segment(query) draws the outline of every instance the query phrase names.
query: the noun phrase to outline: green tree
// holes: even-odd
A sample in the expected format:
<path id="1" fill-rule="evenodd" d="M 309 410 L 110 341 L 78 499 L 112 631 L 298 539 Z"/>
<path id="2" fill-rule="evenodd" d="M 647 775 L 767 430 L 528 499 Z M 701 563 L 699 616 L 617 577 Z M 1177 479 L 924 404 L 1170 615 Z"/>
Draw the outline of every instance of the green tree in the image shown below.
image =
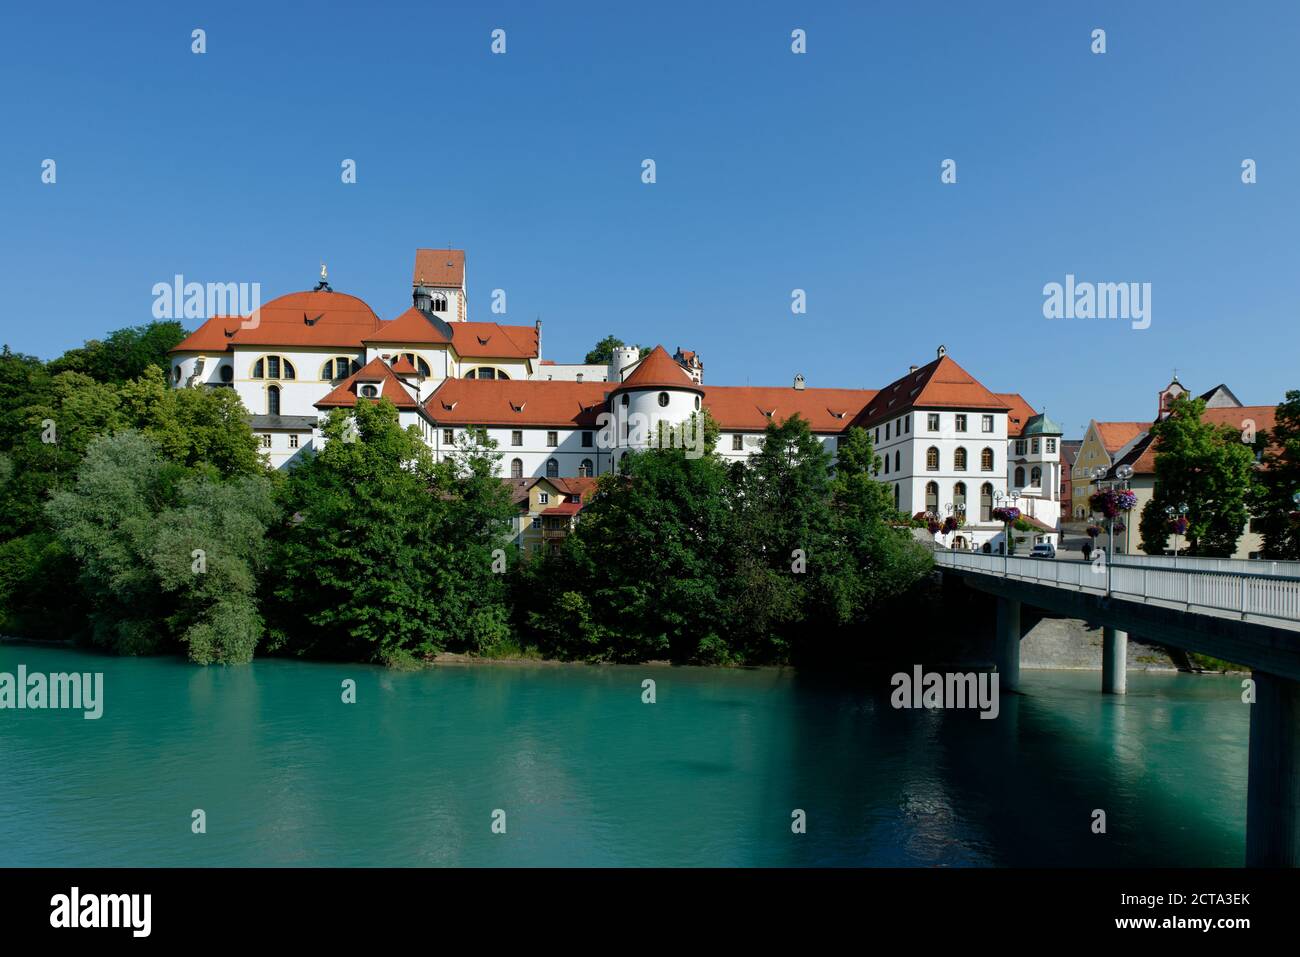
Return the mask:
<path id="1" fill-rule="evenodd" d="M 1189 554 L 1222 557 L 1232 556 L 1248 517 L 1247 501 L 1250 494 L 1254 457 L 1251 447 L 1242 442 L 1238 429 L 1201 421 L 1205 401 L 1184 396 L 1174 401 L 1169 415 L 1151 426 L 1157 450 L 1155 465 L 1155 485 L 1152 498 L 1143 509 L 1139 524 L 1144 552 L 1162 555 L 1171 529 L 1166 508 L 1188 504 L 1186 540 Z"/>
<path id="2" fill-rule="evenodd" d="M 1273 559 L 1300 559 L 1300 524 L 1290 516 L 1300 509 L 1291 497 L 1300 490 L 1300 390 L 1287 391 L 1284 401 L 1277 406 L 1275 426 L 1268 434 L 1262 433 L 1257 437 L 1263 450 L 1263 468 L 1256 472 L 1256 485 L 1252 502 L 1263 533 L 1265 557 Z"/>
<path id="3" fill-rule="evenodd" d="M 264 477 L 246 477 L 224 483 L 210 474 L 195 474 L 166 458 L 156 442 L 134 429 L 92 439 L 71 486 L 55 492 L 46 508 L 61 544 L 80 562 L 80 586 L 89 603 L 93 641 L 122 654 L 145 654 L 181 648 L 197 663 L 249 661 L 263 630 L 256 603 L 257 575 L 263 560 L 266 528 L 275 514 L 270 482 Z"/>
<path id="4" fill-rule="evenodd" d="M 436 653 L 450 646 L 479 650 L 506 637 L 505 576 L 493 575 L 493 548 L 504 548 L 509 505 L 503 484 L 491 477 L 495 452 L 488 443 L 469 441 L 450 461 L 436 465 L 416 426 L 402 428 L 391 402 L 359 403 L 351 413 L 336 409 L 325 422 L 325 447 L 291 472 L 282 495 L 289 521 L 276 532 L 273 645 L 295 654 L 396 662 Z"/>
<path id="5" fill-rule="evenodd" d="M 140 376 L 150 369 L 157 369 L 166 374 L 170 367 L 169 351 L 183 340 L 187 334 L 180 321 L 153 321 L 145 325 L 120 329 L 110 333 L 105 340 L 89 340 L 81 347 L 70 350 L 49 364 L 48 370 L 51 375 L 67 372 L 77 372 L 101 382 L 120 384 Z"/>

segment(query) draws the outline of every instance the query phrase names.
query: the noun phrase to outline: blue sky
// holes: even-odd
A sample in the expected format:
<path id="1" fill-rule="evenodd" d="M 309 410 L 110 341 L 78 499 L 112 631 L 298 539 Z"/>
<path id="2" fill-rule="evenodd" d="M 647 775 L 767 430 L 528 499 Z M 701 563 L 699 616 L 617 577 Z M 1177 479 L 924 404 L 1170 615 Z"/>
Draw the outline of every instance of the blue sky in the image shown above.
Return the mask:
<path id="1" fill-rule="evenodd" d="M 450 244 L 467 250 L 471 309 L 486 320 L 492 288 L 507 290 L 509 323 L 543 320 L 545 357 L 574 362 L 603 334 L 699 350 L 711 384 L 786 384 L 800 371 L 812 386 L 881 387 L 946 344 L 950 354 L 995 391 L 1019 391 L 1079 435 L 1089 419 L 1148 419 L 1174 367 L 1193 390 L 1226 381 L 1246 403 L 1272 403 L 1300 383 L 1296 362 L 1300 201 L 1300 5 L 1292 3 L 614 3 L 330 4 L 207 3 L 8 5 L 0 38 L 0 87 L 6 91 L 0 164 L 0 274 L 6 293 L 0 340 L 47 358 L 96 334 L 150 320 L 151 286 L 178 273 L 197 282 L 260 281 L 264 299 L 311 286 L 324 259 L 335 289 L 361 296 L 385 319 L 407 307 L 415 247 Z M 1114 320 L 1045 320 L 1042 287 L 1073 273 L 1082 281 L 1152 283 L 1151 328 Z M 507 54 L 490 54 L 490 31 L 507 30 Z M 790 313 L 793 288 L 807 290 L 808 314 Z M 58 184 L 41 184 L 42 159 L 57 160 Z M 1258 162 L 1258 184 L 1241 184 L 1242 159 Z M 207 54 L 189 52 L 194 27 L 207 30 Z M 940 163 L 957 160 L 957 184 L 940 184 Z M 790 52 L 792 29 L 807 30 L 808 53 Z M 1090 53 L 1091 30 L 1106 29 L 1107 53 Z M 357 161 L 358 183 L 340 183 L 340 163 Z M 642 159 L 656 160 L 658 182 L 641 183 Z"/>

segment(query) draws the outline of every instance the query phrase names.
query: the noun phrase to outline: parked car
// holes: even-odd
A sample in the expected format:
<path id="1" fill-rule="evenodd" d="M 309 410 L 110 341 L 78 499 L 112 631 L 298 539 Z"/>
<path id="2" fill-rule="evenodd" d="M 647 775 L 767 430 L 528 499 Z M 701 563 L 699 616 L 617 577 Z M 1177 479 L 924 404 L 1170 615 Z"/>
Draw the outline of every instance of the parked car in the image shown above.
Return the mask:
<path id="1" fill-rule="evenodd" d="M 1038 543 L 1033 546 L 1031 553 L 1031 557 L 1036 558 L 1047 558 L 1054 559 L 1056 556 L 1056 550 L 1053 544 L 1049 543 Z"/>

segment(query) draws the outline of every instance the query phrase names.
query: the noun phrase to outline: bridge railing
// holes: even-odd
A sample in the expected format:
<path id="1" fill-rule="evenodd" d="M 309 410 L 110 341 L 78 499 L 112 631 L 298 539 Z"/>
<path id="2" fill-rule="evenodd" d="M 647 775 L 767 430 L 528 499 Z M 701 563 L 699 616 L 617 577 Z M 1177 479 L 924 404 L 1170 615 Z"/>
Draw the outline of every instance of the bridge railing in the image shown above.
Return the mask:
<path id="1" fill-rule="evenodd" d="M 1215 558 L 1182 556 L 1162 555 L 1118 554 L 1108 557 L 1115 565 L 1130 565 L 1146 567 L 1201 571 L 1214 571 L 1243 574 L 1300 578 L 1300 561 Z"/>
<path id="2" fill-rule="evenodd" d="M 1108 567 L 1098 564 L 982 554 L 970 552 L 935 550 L 937 565 L 960 568 L 1141 600 L 1151 599 L 1177 603 L 1192 608 L 1202 608 L 1300 622 L 1300 579 L 1256 574 L 1187 570 L 1180 565 L 1178 569 L 1115 564 Z"/>

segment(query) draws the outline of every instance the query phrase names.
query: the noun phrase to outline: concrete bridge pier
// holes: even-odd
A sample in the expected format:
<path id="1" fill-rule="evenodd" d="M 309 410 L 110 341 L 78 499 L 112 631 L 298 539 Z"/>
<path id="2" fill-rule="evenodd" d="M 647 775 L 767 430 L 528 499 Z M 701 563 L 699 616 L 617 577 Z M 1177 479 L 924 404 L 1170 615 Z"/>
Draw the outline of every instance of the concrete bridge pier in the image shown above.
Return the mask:
<path id="1" fill-rule="evenodd" d="M 1246 865 L 1250 867 L 1300 867 L 1300 683 L 1255 670 L 1256 701 L 1251 707 L 1248 770 Z"/>
<path id="2" fill-rule="evenodd" d="M 996 619 L 995 652 L 1000 691 L 1018 691 L 1020 675 L 1021 601 L 999 596 L 997 600 Z"/>
<path id="3" fill-rule="evenodd" d="M 1122 695 L 1126 693 L 1127 650 L 1128 632 L 1108 626 L 1103 626 L 1102 676 L 1102 693 Z"/>

